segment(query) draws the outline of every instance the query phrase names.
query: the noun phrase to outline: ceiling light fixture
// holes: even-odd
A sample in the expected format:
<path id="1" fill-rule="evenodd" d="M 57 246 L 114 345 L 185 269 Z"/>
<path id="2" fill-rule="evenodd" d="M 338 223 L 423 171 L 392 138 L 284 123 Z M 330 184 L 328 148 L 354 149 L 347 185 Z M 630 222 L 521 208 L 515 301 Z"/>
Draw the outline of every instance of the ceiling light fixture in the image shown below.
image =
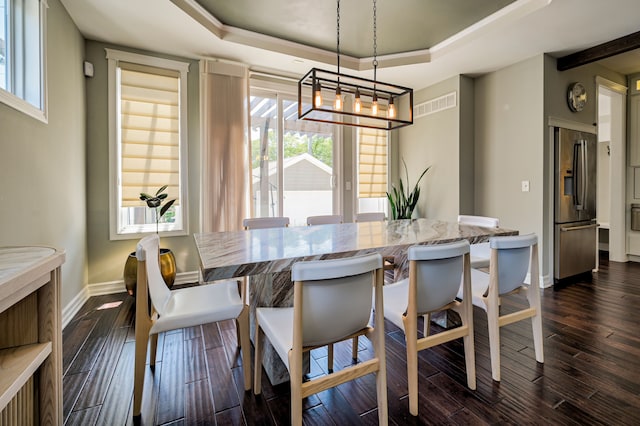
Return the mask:
<path id="1" fill-rule="evenodd" d="M 298 119 L 337 124 L 387 130 L 391 130 L 413 124 L 413 89 L 377 81 L 377 0 L 373 0 L 373 80 L 348 75 L 340 73 L 340 0 L 337 0 L 337 41 L 336 45 L 337 61 L 337 72 L 329 71 L 313 68 L 298 82 Z M 328 102 L 322 101 L 325 95 Z M 334 95 L 334 102 L 329 101 Z"/>

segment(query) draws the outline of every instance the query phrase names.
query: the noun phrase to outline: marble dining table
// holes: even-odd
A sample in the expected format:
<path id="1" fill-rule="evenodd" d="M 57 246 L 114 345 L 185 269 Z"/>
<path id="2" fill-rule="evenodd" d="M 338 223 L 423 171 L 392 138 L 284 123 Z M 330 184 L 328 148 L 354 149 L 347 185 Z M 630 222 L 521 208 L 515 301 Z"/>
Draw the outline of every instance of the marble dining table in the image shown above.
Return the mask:
<path id="1" fill-rule="evenodd" d="M 249 298 L 253 336 L 255 307 L 260 306 L 292 306 L 293 291 L 290 272 L 292 264 L 301 261 L 344 258 L 376 252 L 386 257 L 393 256 L 401 277 L 407 273 L 407 249 L 413 245 L 439 244 L 466 239 L 472 244 L 486 241 L 493 236 L 517 235 L 519 231 L 502 228 L 489 228 L 430 219 L 412 219 L 378 222 L 366 222 L 260 229 L 238 231 L 198 233 L 194 236 L 199 256 L 203 281 L 208 282 L 239 277 L 251 277 Z M 288 380 L 288 374 L 285 368 L 271 348 L 265 347 L 264 367 L 271 382 L 275 384 Z"/>

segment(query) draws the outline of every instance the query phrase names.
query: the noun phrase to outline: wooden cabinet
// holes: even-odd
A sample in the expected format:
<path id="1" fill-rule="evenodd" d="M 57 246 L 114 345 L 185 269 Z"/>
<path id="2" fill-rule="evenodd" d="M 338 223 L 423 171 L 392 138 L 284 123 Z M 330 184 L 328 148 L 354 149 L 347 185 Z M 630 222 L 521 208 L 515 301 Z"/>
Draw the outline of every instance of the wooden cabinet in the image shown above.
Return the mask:
<path id="1" fill-rule="evenodd" d="M 0 247 L 0 425 L 62 425 L 62 345 L 60 287 L 60 269 L 64 259 L 64 253 L 55 249 L 43 247 Z"/>

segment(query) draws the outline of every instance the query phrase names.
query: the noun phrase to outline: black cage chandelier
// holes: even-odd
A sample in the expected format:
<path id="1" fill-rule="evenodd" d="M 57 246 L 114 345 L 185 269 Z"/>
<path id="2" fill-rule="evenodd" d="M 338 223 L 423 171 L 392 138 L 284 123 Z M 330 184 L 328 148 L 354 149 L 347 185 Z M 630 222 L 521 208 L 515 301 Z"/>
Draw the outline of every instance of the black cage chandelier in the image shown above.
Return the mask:
<path id="1" fill-rule="evenodd" d="M 348 75 L 340 73 L 340 0 L 337 1 L 337 72 L 313 68 L 298 82 L 298 119 L 386 130 L 391 130 L 413 124 L 413 89 L 377 81 L 377 55 L 376 0 L 373 1 L 373 80 Z M 303 103 L 303 99 L 311 99 L 311 102 Z"/>

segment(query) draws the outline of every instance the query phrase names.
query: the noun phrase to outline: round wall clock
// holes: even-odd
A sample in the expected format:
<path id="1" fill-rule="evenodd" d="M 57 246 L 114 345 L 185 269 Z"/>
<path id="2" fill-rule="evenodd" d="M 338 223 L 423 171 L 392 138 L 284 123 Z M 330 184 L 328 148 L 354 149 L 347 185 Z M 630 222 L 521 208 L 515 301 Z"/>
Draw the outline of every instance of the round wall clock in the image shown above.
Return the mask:
<path id="1" fill-rule="evenodd" d="M 568 105 L 571 110 L 575 112 L 582 111 L 587 101 L 587 95 L 585 87 L 581 83 L 577 82 L 570 85 L 568 89 Z"/>

